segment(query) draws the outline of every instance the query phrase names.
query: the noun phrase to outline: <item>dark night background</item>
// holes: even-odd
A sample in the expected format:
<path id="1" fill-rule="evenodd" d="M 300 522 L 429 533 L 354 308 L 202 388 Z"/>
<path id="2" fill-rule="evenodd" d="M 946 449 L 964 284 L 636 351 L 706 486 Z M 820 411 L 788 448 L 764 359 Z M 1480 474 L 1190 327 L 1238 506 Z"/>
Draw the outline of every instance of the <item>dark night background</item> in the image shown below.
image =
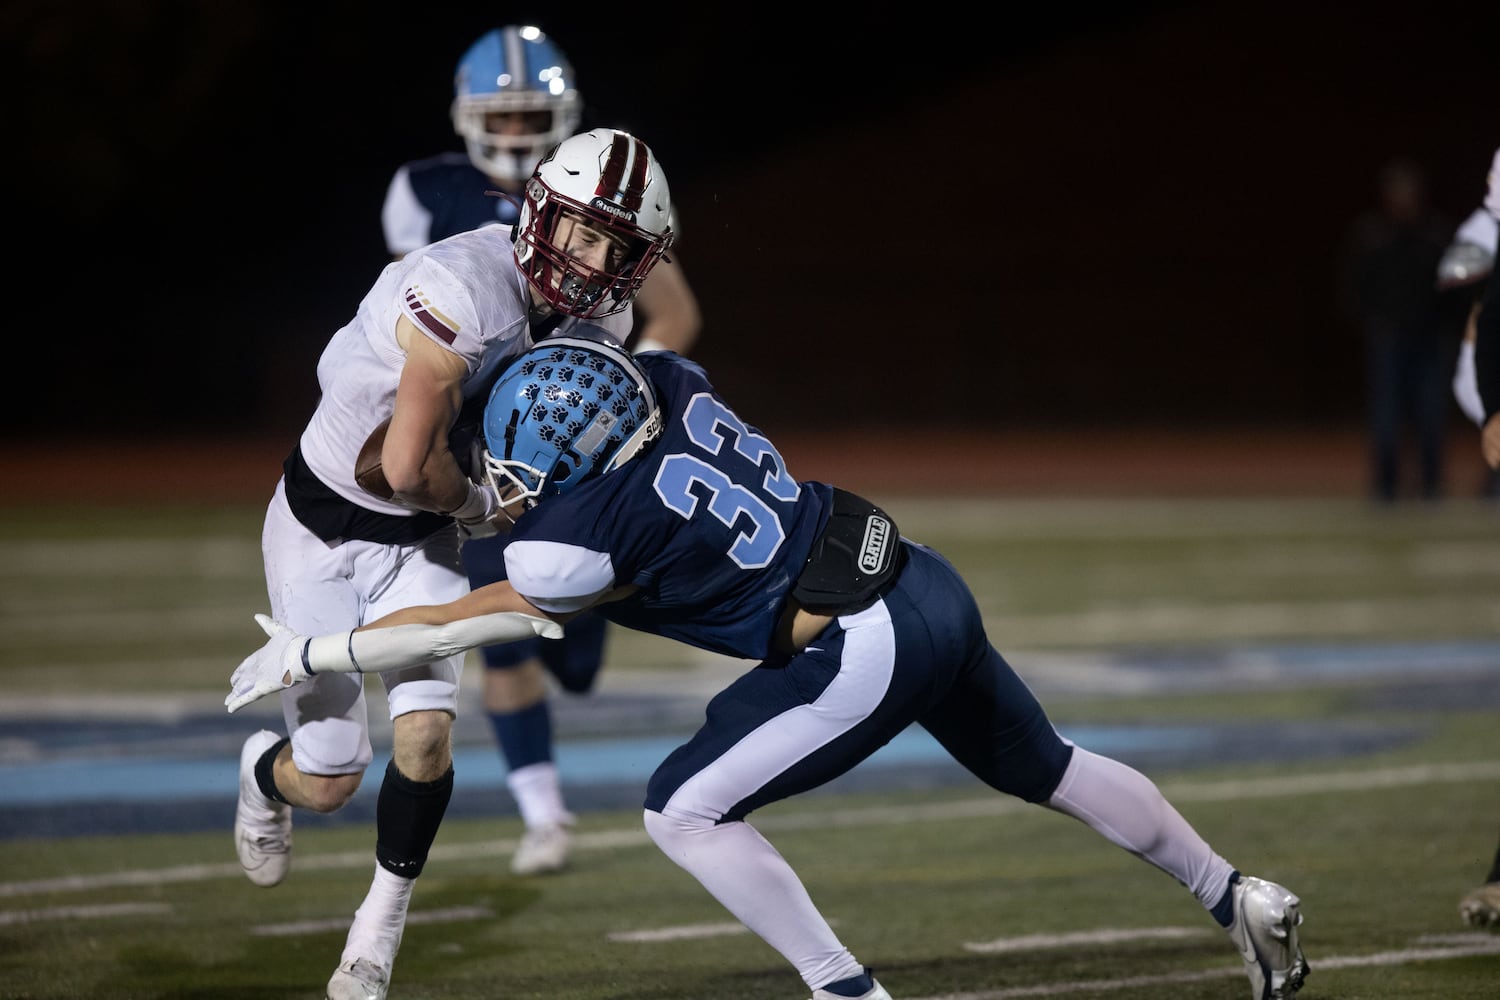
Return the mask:
<path id="1" fill-rule="evenodd" d="M 1500 3 L 1169 3 L 1123 5 L 1112 15 L 1061 4 L 1052 13 L 920 5 L 843 20 L 797 7 L 518 5 L 93 2 L 6 5 L 7 145 L 15 227 L 7 428 L 11 439 L 81 433 L 102 447 L 115 437 L 215 432 L 284 435 L 289 445 L 316 400 L 315 359 L 386 262 L 378 216 L 389 176 L 402 161 L 461 146 L 447 118 L 453 64 L 479 32 L 503 22 L 540 23 L 573 58 L 589 124 L 622 124 L 649 140 L 665 165 L 684 226 L 679 256 L 700 298 L 707 324 L 696 352 L 732 401 L 763 427 L 880 428 L 900 421 L 979 428 L 1125 426 L 1322 428 L 1358 424 L 1363 405 L 1358 337 L 1334 297 L 1339 246 L 1354 215 L 1373 203 L 1376 170 L 1392 156 L 1411 156 L 1428 169 L 1433 198 L 1455 225 L 1479 203 L 1500 131 Z"/>

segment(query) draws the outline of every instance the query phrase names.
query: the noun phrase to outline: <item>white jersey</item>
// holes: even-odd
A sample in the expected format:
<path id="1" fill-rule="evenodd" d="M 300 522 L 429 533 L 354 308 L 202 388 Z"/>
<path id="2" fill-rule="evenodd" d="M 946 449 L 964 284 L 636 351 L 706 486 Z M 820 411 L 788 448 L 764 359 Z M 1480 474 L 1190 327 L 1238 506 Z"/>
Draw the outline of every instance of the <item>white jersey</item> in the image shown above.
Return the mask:
<path id="1" fill-rule="evenodd" d="M 1487 195 L 1484 203 L 1485 207 L 1493 216 L 1500 218 L 1500 148 L 1497 148 L 1488 177 Z"/>
<path id="2" fill-rule="evenodd" d="M 1478 208 L 1473 211 L 1460 226 L 1455 234 L 1454 241 L 1472 244 L 1486 249 L 1493 256 L 1500 245 L 1500 219 L 1485 208 Z"/>
<path id="3" fill-rule="evenodd" d="M 1484 207 L 1474 211 L 1459 228 L 1455 236 L 1455 243 L 1467 243 L 1483 248 L 1493 258 L 1500 250 L 1500 197 L 1500 150 L 1497 150 L 1489 176 L 1489 185 Z M 1484 408 L 1478 389 L 1474 342 L 1466 337 L 1460 344 L 1459 354 L 1452 385 L 1455 399 L 1463 413 L 1479 427 L 1485 425 Z"/>
<path id="4" fill-rule="evenodd" d="M 1480 428 L 1484 426 L 1484 408 L 1478 390 L 1475 360 L 1475 344 L 1466 337 L 1460 344 L 1459 355 L 1452 383 L 1455 400 L 1464 414 Z"/>
<path id="5" fill-rule="evenodd" d="M 323 483 L 347 500 L 373 511 L 400 516 L 414 514 L 412 509 L 367 493 L 354 481 L 358 453 L 373 431 L 392 416 L 405 355 L 395 336 L 397 321 L 403 315 L 433 342 L 465 360 L 464 399 L 484 391 L 504 364 L 534 345 L 527 317 L 531 301 L 526 280 L 514 260 L 509 226 L 489 226 L 443 239 L 386 266 L 375 284 L 359 304 L 355 317 L 335 334 L 320 357 L 317 371 L 322 396 L 299 441 L 304 461 Z M 613 315 L 589 321 L 623 343 L 634 321 L 631 308 Z M 564 335 L 581 321 L 566 317 L 552 334 Z"/>

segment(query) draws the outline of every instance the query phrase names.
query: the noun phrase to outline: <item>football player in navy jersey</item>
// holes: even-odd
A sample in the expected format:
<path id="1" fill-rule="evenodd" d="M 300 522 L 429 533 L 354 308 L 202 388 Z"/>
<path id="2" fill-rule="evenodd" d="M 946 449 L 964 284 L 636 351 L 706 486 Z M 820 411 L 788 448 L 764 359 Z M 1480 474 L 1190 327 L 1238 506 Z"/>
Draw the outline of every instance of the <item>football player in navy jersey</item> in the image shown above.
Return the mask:
<path id="1" fill-rule="evenodd" d="M 464 140 L 465 152 L 449 152 L 401 165 L 389 184 L 381 216 L 387 247 L 394 259 L 446 236 L 492 223 L 510 226 L 516 221 L 524 186 L 538 160 L 550 147 L 577 129 L 584 106 L 569 59 L 552 38 L 534 25 L 510 25 L 486 32 L 469 47 L 458 64 L 450 113 L 456 133 Z M 548 673 L 563 691 L 582 695 L 592 690 L 603 662 L 607 637 L 605 619 L 589 614 L 573 622 L 562 641 L 545 642 L 534 638 L 483 647 L 483 702 L 506 765 L 507 783 L 526 828 L 510 865 L 521 876 L 560 871 L 568 862 L 574 818 L 567 808 L 554 759 Z M 668 349 L 686 355 L 697 338 L 701 322 L 697 301 L 679 263 L 671 256 L 660 262 L 637 293 L 632 344 L 635 350 Z M 467 541 L 461 557 L 473 587 L 505 578 L 503 536 Z"/>
<path id="2" fill-rule="evenodd" d="M 231 712 L 263 695 L 328 671 L 383 670 L 440 651 L 468 648 L 519 622 L 564 626 L 589 608 L 619 625 L 757 663 L 710 700 L 702 728 L 659 766 L 646 787 L 644 825 L 661 850 L 794 966 L 817 1000 L 891 997 L 837 937 L 786 860 L 747 821 L 754 809 L 822 785 L 849 771 L 914 722 L 923 726 L 968 770 L 996 790 L 1076 818 L 1185 886 L 1227 933 L 1244 960 L 1256 1000 L 1293 996 L 1309 972 L 1299 941 L 1300 900 L 1282 885 L 1241 874 L 1205 842 L 1145 775 L 1062 738 L 1022 679 L 991 644 L 970 588 L 943 555 L 902 535 L 877 505 L 826 483 L 795 480 L 772 442 L 721 399 L 700 366 L 665 351 L 632 356 L 605 343 L 567 337 L 542 343 L 521 357 L 497 383 L 484 413 L 485 475 L 514 521 L 506 551 L 508 578 L 444 605 L 407 608 L 356 630 L 309 636 L 257 615 L 271 639 L 236 670 L 226 704 Z"/>

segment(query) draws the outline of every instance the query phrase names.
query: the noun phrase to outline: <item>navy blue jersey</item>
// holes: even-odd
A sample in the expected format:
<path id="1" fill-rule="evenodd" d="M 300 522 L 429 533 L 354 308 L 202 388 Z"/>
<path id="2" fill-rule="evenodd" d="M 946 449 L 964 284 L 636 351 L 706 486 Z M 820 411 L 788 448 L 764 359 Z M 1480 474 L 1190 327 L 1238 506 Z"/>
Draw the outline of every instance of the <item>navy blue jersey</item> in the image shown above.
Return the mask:
<path id="1" fill-rule="evenodd" d="M 615 587 L 633 584 L 641 589 L 627 599 L 600 604 L 596 612 L 613 623 L 735 657 L 761 659 L 771 655 L 775 628 L 789 593 L 828 517 L 833 487 L 820 482 L 796 483 L 772 443 L 736 415 L 715 392 L 701 366 L 669 352 L 648 352 L 636 358 L 652 382 L 664 419 L 664 432 L 646 453 L 564 495 L 544 501 L 519 519 L 506 550 L 507 573 L 516 590 L 545 611 L 574 610 Z"/>
<path id="2" fill-rule="evenodd" d="M 382 213 L 383 228 L 388 249 L 393 256 L 399 256 L 432 242 L 491 223 L 513 225 L 519 217 L 519 196 L 506 197 L 488 193 L 500 190 L 496 182 L 474 166 L 464 153 L 446 153 L 402 165 L 390 183 Z"/>

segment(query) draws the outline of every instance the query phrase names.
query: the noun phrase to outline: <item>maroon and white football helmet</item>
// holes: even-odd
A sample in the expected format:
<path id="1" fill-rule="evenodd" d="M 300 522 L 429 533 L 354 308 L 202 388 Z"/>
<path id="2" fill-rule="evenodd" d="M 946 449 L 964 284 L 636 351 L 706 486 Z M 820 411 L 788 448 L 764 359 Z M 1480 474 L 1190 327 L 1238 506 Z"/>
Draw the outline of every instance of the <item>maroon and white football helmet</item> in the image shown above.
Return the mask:
<path id="1" fill-rule="evenodd" d="M 653 267 L 660 261 L 674 240 L 669 188 L 663 170 L 644 141 L 622 130 L 600 128 L 566 138 L 543 157 L 527 183 L 522 208 L 515 230 L 515 258 L 530 283 L 555 311 L 581 318 L 597 318 L 625 310 Z M 565 251 L 558 224 L 567 215 L 581 220 L 590 228 L 604 232 L 618 248 L 603 270 L 592 267 Z"/>

